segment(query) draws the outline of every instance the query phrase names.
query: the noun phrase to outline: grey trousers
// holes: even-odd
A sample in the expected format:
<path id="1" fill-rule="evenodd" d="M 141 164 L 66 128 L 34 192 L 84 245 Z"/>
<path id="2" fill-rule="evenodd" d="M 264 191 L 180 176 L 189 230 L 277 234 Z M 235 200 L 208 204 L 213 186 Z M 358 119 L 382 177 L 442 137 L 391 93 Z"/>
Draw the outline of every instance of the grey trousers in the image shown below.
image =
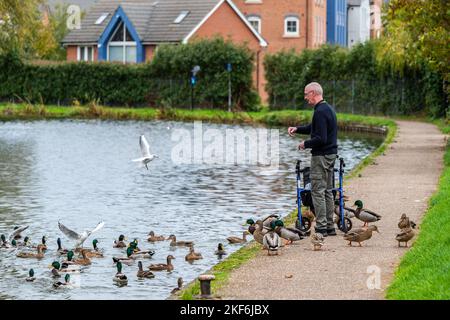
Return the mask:
<path id="1" fill-rule="evenodd" d="M 334 201 L 332 192 L 334 175 L 334 165 L 336 158 L 336 154 L 320 156 L 312 156 L 311 161 L 311 193 L 316 216 L 316 230 L 334 229 L 333 217 L 334 211 Z"/>

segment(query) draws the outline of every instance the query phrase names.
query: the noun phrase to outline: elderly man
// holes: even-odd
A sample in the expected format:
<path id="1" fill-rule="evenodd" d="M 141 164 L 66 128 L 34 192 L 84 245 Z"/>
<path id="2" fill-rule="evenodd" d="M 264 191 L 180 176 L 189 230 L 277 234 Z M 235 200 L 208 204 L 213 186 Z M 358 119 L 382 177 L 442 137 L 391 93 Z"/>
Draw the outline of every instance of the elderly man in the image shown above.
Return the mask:
<path id="1" fill-rule="evenodd" d="M 292 136 L 296 133 L 303 134 L 310 134 L 311 138 L 301 142 L 298 148 L 302 150 L 311 148 L 311 188 L 312 198 L 316 216 L 316 222 L 315 231 L 325 236 L 330 235 L 336 235 L 333 221 L 334 201 L 332 192 L 334 175 L 334 165 L 337 153 L 337 122 L 335 110 L 323 99 L 323 90 L 320 84 L 316 82 L 312 82 L 307 85 L 304 90 L 304 96 L 309 105 L 314 106 L 314 113 L 312 119 L 312 123 L 308 125 L 288 128 L 289 135 Z"/>

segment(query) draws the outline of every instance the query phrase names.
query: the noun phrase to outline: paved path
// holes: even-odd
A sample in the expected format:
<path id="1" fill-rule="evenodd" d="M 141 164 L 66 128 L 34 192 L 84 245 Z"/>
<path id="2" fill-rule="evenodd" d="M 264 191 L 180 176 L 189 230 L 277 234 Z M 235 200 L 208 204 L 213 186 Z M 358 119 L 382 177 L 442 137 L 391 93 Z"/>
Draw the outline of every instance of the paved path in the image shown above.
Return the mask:
<path id="1" fill-rule="evenodd" d="M 327 237 L 322 251 L 313 251 L 309 238 L 283 249 L 280 256 L 267 257 L 266 251 L 261 251 L 258 256 L 233 272 L 227 285 L 215 293 L 225 299 L 383 299 L 385 290 L 393 277 L 396 266 L 407 249 L 398 247 L 395 236 L 398 231 L 397 224 L 402 213 L 405 213 L 413 220 L 419 223 L 427 207 L 427 201 L 436 189 L 443 166 L 443 157 L 445 144 L 444 136 L 434 125 L 418 122 L 398 121 L 398 133 L 395 141 L 384 154 L 376 159 L 376 163 L 365 168 L 361 176 L 348 181 L 344 190 L 353 202 L 360 198 L 366 207 L 382 215 L 382 219 L 376 224 L 382 234 L 373 233 L 373 238 L 363 243 L 363 247 L 348 247 L 340 231 L 336 237 Z M 367 280 L 378 267 L 380 271 L 381 289 L 368 289 Z M 353 218 L 354 229 L 363 223 Z"/>

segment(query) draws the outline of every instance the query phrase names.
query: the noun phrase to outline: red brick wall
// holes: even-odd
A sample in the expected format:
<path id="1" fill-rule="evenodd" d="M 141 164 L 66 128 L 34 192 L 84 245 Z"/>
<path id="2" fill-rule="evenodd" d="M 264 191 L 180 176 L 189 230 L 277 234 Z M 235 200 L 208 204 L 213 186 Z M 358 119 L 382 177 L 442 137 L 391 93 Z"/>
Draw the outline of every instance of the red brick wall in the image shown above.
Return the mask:
<path id="1" fill-rule="evenodd" d="M 66 51 L 67 57 L 67 61 L 77 61 L 77 46 L 68 46 Z"/>
<path id="2" fill-rule="evenodd" d="M 258 39 L 228 4 L 229 3 L 224 2 L 221 7 L 217 9 L 215 13 L 201 26 L 190 40 L 191 41 L 196 38 L 211 38 L 216 36 L 220 36 L 227 40 L 230 40 L 238 44 L 247 43 L 247 45 L 255 54 L 255 67 L 253 77 L 254 84 L 263 101 L 266 101 L 267 95 L 264 89 L 265 81 L 263 67 L 262 52 L 264 49 L 260 44 Z M 259 55 L 259 64 L 257 60 Z"/>
<path id="3" fill-rule="evenodd" d="M 157 45 L 145 45 L 145 61 L 147 62 L 152 60 L 155 54 L 156 46 Z"/>

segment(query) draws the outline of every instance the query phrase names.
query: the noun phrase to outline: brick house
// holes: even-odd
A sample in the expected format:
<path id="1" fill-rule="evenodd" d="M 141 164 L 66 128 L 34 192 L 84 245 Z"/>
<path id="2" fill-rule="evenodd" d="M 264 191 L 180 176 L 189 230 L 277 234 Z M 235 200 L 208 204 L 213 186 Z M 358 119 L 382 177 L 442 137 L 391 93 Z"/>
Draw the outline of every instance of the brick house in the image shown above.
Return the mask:
<path id="1" fill-rule="evenodd" d="M 186 43 L 196 38 L 210 38 L 218 35 L 237 43 L 247 42 L 248 46 L 255 54 L 256 59 L 254 77 L 254 83 L 260 95 L 265 96 L 264 88 L 261 81 L 263 77 L 261 53 L 267 47 L 267 43 L 260 34 L 256 32 L 231 0 L 100 0 L 91 7 L 82 21 L 79 29 L 72 30 L 63 40 L 63 44 L 67 49 L 67 61 L 106 61 L 128 63 L 139 63 L 149 61 L 153 58 L 157 46 L 163 43 L 171 43 L 175 44 Z"/>

